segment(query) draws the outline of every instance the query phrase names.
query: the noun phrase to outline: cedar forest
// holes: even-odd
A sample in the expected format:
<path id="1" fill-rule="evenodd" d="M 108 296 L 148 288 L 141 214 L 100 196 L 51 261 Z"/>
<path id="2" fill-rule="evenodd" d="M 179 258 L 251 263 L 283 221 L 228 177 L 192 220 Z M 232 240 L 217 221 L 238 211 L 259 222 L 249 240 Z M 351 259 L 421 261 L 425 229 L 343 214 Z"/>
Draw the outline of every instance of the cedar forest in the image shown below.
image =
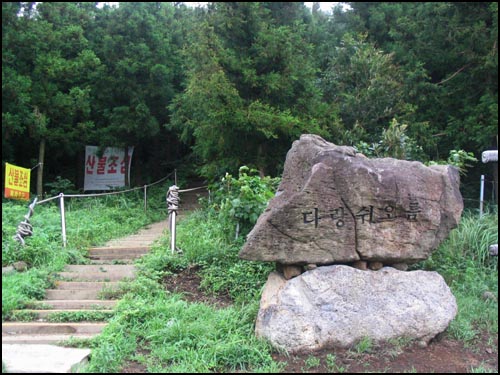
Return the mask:
<path id="1" fill-rule="evenodd" d="M 493 174 L 492 166 L 470 161 L 484 150 L 498 148 L 498 2 L 355 2 L 324 13 L 315 2 L 311 10 L 301 2 L 213 2 L 204 7 L 189 7 L 179 2 L 125 2 L 113 7 L 93 2 L 2 2 L 2 161 L 30 168 L 43 161 L 45 183 L 57 178 L 68 180 L 74 189 L 82 189 L 85 145 L 134 147 L 130 185 L 137 186 L 157 180 L 178 167 L 188 178 L 196 175 L 214 181 L 244 165 L 257 169 L 263 175 L 279 176 L 290 144 L 304 133 L 314 133 L 337 145 L 349 145 L 372 157 L 388 156 L 427 162 L 446 162 L 455 157 L 462 157 L 464 165 L 473 165 L 463 177 L 465 196 L 477 197 L 479 174 Z M 32 179 L 32 192 L 38 189 Z"/>

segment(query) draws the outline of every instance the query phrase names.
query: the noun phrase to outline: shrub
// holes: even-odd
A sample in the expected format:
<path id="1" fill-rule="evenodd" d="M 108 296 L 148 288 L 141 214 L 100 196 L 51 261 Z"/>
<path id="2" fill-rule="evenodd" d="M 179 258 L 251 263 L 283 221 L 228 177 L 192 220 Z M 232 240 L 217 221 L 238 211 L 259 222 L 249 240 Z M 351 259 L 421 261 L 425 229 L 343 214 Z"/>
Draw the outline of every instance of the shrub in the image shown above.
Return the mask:
<path id="1" fill-rule="evenodd" d="M 236 233 L 235 237 L 244 236 L 251 230 L 260 215 L 266 207 L 268 202 L 274 195 L 280 180 L 279 178 L 261 177 L 258 175 L 258 171 L 242 166 L 239 171 L 239 175 L 238 179 L 227 173 L 219 185 L 215 194 L 213 208 L 219 211 L 220 217 L 225 223 L 234 229 Z"/>

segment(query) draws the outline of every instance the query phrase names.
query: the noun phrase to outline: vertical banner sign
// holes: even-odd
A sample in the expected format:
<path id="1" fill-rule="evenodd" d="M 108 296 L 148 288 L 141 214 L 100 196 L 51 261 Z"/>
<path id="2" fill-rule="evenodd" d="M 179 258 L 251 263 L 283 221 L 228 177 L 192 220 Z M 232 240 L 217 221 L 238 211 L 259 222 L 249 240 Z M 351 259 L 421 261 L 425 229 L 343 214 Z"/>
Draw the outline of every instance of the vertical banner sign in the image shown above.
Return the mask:
<path id="1" fill-rule="evenodd" d="M 4 194 L 5 198 L 9 198 L 23 200 L 30 200 L 30 174 L 31 170 L 6 163 L 5 188 Z"/>
<path id="2" fill-rule="evenodd" d="M 86 146 L 85 163 L 85 169 L 84 190 L 110 190 L 116 187 L 121 187 L 125 186 L 125 163 L 128 163 L 128 174 L 130 182 L 130 170 L 133 147 L 128 147 L 128 154 L 125 158 L 125 148 L 113 148 L 109 147 L 105 149 L 101 157 L 97 156 L 98 146 Z"/>

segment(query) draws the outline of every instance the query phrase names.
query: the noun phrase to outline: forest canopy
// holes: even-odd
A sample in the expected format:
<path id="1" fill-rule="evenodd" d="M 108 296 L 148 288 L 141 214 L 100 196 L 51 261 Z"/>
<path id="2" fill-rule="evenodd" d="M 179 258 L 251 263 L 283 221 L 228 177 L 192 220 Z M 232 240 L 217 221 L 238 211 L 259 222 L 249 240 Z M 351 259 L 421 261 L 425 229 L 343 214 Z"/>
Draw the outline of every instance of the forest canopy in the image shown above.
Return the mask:
<path id="1" fill-rule="evenodd" d="M 279 176 L 290 144 L 304 133 L 315 133 L 336 144 L 352 145 L 371 156 L 391 156 L 424 162 L 446 160 L 453 150 L 466 150 L 479 159 L 482 151 L 497 148 L 498 118 L 498 2 L 355 2 L 323 13 L 316 2 L 311 9 L 299 2 L 213 2 L 204 7 L 189 7 L 179 2 L 124 2 L 115 7 L 92 2 L 2 2 L 2 161 L 30 168 L 37 165 L 41 146 L 44 150 L 45 181 L 60 176 L 72 182 L 77 189 L 82 186 L 85 145 L 135 148 L 131 184 L 139 185 L 159 179 L 177 167 L 213 181 L 243 165 L 259 170 L 262 175 Z M 473 176 L 486 167 L 478 164 Z"/>

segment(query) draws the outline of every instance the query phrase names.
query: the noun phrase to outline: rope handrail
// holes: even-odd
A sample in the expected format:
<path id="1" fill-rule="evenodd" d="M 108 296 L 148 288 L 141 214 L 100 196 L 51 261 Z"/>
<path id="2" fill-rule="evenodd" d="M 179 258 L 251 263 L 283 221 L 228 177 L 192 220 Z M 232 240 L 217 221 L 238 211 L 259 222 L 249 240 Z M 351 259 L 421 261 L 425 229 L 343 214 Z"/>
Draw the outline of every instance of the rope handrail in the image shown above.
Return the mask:
<path id="1" fill-rule="evenodd" d="M 177 171 L 175 170 L 157 181 L 148 185 L 141 186 L 126 190 L 109 192 L 107 193 L 83 194 L 71 194 L 65 195 L 63 192 L 56 196 L 51 197 L 44 200 L 38 201 L 38 197 L 35 197 L 34 201 L 29 205 L 30 210 L 24 221 L 19 224 L 16 235 L 14 239 L 19 242 L 24 246 L 24 237 L 31 236 L 33 232 L 33 228 L 29 221 L 29 219 L 33 213 L 35 205 L 44 203 L 56 199 L 60 199 L 61 221 L 62 234 L 63 242 L 63 246 L 66 247 L 66 227 L 65 220 L 64 197 L 71 198 L 81 198 L 103 196 L 125 193 L 140 189 L 144 189 L 144 205 L 146 211 L 147 201 L 146 191 L 148 186 L 152 186 L 165 180 Z"/>
<path id="2" fill-rule="evenodd" d="M 148 185 L 144 185 L 144 186 L 149 187 L 159 183 L 165 180 L 173 174 L 175 172 L 171 172 L 171 173 L 159 180 L 155 182 Z"/>
<path id="3" fill-rule="evenodd" d="M 202 186 L 194 188 L 179 190 L 177 191 L 180 193 L 182 193 L 196 190 L 203 189 L 207 188 L 209 186 L 207 185 L 203 186 Z"/>
<path id="4" fill-rule="evenodd" d="M 169 177 L 175 172 L 173 171 L 166 176 L 159 180 L 155 182 L 148 185 L 141 186 L 126 190 L 110 192 L 106 193 L 83 194 L 67 194 L 69 195 L 64 194 L 64 197 L 72 198 L 93 197 L 111 195 L 119 194 L 128 192 L 133 191 L 147 187 L 152 186 L 161 182 L 165 180 Z M 51 197 L 41 201 L 37 202 L 38 205 L 58 198 L 60 197 L 60 195 L 56 195 L 58 196 Z"/>
<path id="5" fill-rule="evenodd" d="M 16 235 L 12 238 L 22 244 L 24 246 L 25 244 L 24 237 L 31 236 L 32 236 L 33 232 L 33 227 L 30 223 L 30 217 L 33 215 L 34 211 L 34 206 L 36 205 L 37 199 L 36 197 L 33 202 L 29 205 L 29 209 L 28 213 L 24 216 L 25 220 L 23 221 L 18 225 Z"/>
<path id="6" fill-rule="evenodd" d="M 38 205 L 52 200 L 57 199 L 59 198 L 59 194 L 58 196 L 54 196 L 41 201 L 37 202 Z"/>

